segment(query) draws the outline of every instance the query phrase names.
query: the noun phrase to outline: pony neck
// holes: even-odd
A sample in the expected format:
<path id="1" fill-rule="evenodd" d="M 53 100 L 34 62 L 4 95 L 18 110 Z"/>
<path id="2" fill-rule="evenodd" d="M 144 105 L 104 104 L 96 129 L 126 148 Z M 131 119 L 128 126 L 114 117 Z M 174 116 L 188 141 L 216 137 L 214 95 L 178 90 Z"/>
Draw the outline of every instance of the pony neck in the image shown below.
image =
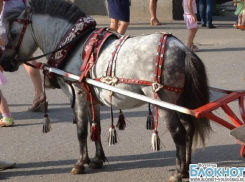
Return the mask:
<path id="1" fill-rule="evenodd" d="M 66 33 L 72 26 L 73 25 L 66 20 L 58 18 L 51 17 L 46 15 L 33 15 L 32 21 L 34 34 L 39 48 L 45 53 L 47 53 L 55 50 L 63 37 Z M 48 54 L 47 59 L 51 56 L 49 55 Z"/>

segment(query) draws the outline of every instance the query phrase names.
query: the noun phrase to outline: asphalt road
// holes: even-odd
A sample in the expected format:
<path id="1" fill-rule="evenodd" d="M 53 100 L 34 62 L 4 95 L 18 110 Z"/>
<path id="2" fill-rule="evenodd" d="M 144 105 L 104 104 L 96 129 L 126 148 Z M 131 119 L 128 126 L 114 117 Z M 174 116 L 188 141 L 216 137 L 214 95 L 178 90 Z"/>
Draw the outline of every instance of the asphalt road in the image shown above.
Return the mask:
<path id="1" fill-rule="evenodd" d="M 102 140 L 104 148 L 108 161 L 102 169 L 96 170 L 86 168 L 86 173 L 82 175 L 70 175 L 69 173 L 79 154 L 78 143 L 76 135 L 76 127 L 72 123 L 72 113 L 66 97 L 60 90 L 47 90 L 49 106 L 49 115 L 52 122 L 52 131 L 47 134 L 42 134 L 42 122 L 43 114 L 26 112 L 28 107 L 32 101 L 33 97 L 33 87 L 25 71 L 22 66 L 19 71 L 14 73 L 5 73 L 9 83 L 2 88 L 4 95 L 8 101 L 10 109 L 15 117 L 16 126 L 9 128 L 0 128 L 0 160 L 11 161 L 17 162 L 17 168 L 0 172 L 0 180 L 8 182 L 65 182 L 86 181 L 95 182 L 99 181 L 104 182 L 127 182 L 139 181 L 143 182 L 152 181 L 158 182 L 162 181 L 166 181 L 175 168 L 175 147 L 173 142 L 162 121 L 159 127 L 160 137 L 165 147 L 158 152 L 152 152 L 150 148 L 151 133 L 153 132 L 145 130 L 145 124 L 147 113 L 147 105 L 131 110 L 125 110 L 125 116 L 130 121 L 125 131 L 118 131 L 120 141 L 116 146 L 108 147 L 106 140 L 108 129 L 110 123 L 109 108 L 102 107 L 101 117 L 102 119 Z M 232 28 L 233 22 L 230 17 L 217 17 L 213 23 L 218 27 L 214 29 L 200 28 L 197 34 L 195 41 L 201 51 L 196 54 L 203 60 L 206 67 L 209 79 L 210 85 L 219 88 L 235 90 L 241 90 L 245 88 L 245 74 L 244 70 L 245 66 L 245 32 Z M 220 166 L 245 166 L 245 160 L 239 157 L 239 147 L 229 135 L 229 131 L 212 122 L 213 132 L 207 142 L 206 148 L 199 147 L 193 156 L 193 163 L 214 163 Z M 133 20 L 126 34 L 134 35 L 158 32 L 160 31 L 171 32 L 182 41 L 186 44 L 187 36 L 187 30 L 183 21 L 171 21 L 159 27 L 153 27 L 149 25 L 148 20 L 140 21 Z M 99 26 L 108 26 L 110 20 L 106 17 L 94 16 Z M 93 142 L 88 142 L 90 158 L 94 156 L 95 151 Z M 230 104 L 236 113 L 238 110 L 236 102 Z M 219 94 L 211 93 L 213 99 L 222 96 Z M 225 114 L 217 111 L 220 116 L 225 117 Z"/>

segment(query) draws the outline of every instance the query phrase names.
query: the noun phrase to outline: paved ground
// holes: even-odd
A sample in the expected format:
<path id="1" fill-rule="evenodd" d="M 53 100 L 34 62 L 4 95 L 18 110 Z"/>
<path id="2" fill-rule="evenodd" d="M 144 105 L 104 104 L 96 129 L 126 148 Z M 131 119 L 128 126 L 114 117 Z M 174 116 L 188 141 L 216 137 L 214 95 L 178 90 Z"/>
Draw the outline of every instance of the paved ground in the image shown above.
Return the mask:
<path id="1" fill-rule="evenodd" d="M 43 114 L 37 113 L 31 113 L 26 111 L 33 98 L 33 87 L 25 71 L 22 66 L 19 71 L 11 74 L 5 73 L 10 83 L 2 89 L 9 103 L 10 108 L 15 118 L 16 126 L 9 128 L 0 128 L 0 160 L 11 161 L 17 161 L 17 168 L 0 172 L 0 180 L 8 182 L 12 181 L 19 182 L 55 182 L 88 181 L 92 182 L 99 181 L 111 182 L 140 181 L 144 182 L 151 181 L 166 181 L 175 167 L 175 147 L 169 134 L 162 123 L 160 123 L 160 137 L 166 148 L 162 147 L 161 151 L 157 152 L 152 152 L 150 148 L 150 142 L 152 131 L 145 131 L 145 123 L 147 112 L 146 106 L 137 109 L 125 111 L 125 115 L 130 122 L 125 131 L 119 132 L 120 143 L 117 146 L 109 147 L 106 142 L 107 133 L 110 119 L 109 114 L 109 109 L 103 107 L 101 112 L 103 130 L 102 135 L 102 140 L 104 148 L 108 161 L 102 169 L 98 170 L 94 170 L 87 168 L 86 174 L 73 176 L 68 174 L 78 157 L 78 142 L 76 136 L 76 127 L 72 123 L 72 115 L 68 100 L 60 90 L 48 90 L 47 92 L 49 103 L 49 114 L 52 121 L 52 131 L 46 135 L 41 132 Z M 244 71 L 245 65 L 245 32 L 232 28 L 234 22 L 231 17 L 219 17 L 215 19 L 214 24 L 217 25 L 217 29 L 212 29 L 200 28 L 197 34 L 195 41 L 201 51 L 197 53 L 203 61 L 206 66 L 209 79 L 210 85 L 225 89 L 240 90 L 245 88 L 245 75 Z M 244 166 L 245 160 L 239 157 L 239 147 L 229 135 L 229 131 L 221 127 L 216 124 L 212 124 L 213 128 L 213 133 L 208 140 L 205 150 L 198 148 L 193 157 L 193 163 L 216 163 L 220 166 Z M 137 21 L 133 20 L 127 33 L 133 35 L 163 31 L 171 32 L 182 41 L 186 44 L 187 32 L 183 21 L 176 21 L 164 22 L 167 24 L 157 27 L 149 26 L 148 20 Z M 109 21 L 107 17 L 93 16 L 97 21 L 99 26 L 108 26 Z M 94 154 L 94 147 L 92 142 L 88 143 L 91 158 Z M 237 103 L 230 103 L 231 107 L 237 112 Z M 212 99 L 217 98 L 219 95 L 212 93 Z M 223 117 L 225 114 L 219 114 Z"/>

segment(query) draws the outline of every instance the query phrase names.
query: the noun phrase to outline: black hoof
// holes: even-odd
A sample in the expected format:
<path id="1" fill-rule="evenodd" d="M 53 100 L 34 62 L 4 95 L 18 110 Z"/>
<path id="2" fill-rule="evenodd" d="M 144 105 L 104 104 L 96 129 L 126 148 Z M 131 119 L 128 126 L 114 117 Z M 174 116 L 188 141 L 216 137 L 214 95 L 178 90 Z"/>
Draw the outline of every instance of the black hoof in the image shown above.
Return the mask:
<path id="1" fill-rule="evenodd" d="M 72 175 L 79 174 L 83 174 L 85 170 L 85 167 L 83 165 L 77 166 L 79 165 L 74 165 L 74 166 L 71 171 L 70 174 L 74 174 Z"/>
<path id="2" fill-rule="evenodd" d="M 187 172 L 186 174 L 182 174 L 181 177 L 184 178 L 189 178 L 189 173 Z"/>
<path id="3" fill-rule="evenodd" d="M 170 177 L 168 181 L 169 182 L 182 182 L 182 179 L 180 175 L 175 175 L 175 174 L 171 176 Z"/>
<path id="4" fill-rule="evenodd" d="M 97 169 L 102 168 L 103 164 L 103 161 L 101 160 L 93 161 L 93 159 L 89 165 L 89 167 L 93 169 Z"/>

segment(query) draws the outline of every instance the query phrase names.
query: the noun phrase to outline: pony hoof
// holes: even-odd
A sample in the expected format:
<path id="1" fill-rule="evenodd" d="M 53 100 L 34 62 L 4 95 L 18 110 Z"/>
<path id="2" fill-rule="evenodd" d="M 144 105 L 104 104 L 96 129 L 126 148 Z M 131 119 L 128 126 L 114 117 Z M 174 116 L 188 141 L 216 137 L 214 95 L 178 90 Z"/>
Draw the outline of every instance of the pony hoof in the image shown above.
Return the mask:
<path id="1" fill-rule="evenodd" d="M 180 175 L 174 175 L 170 176 L 170 177 L 168 181 L 169 182 L 182 182 L 182 177 L 181 179 Z"/>
<path id="2" fill-rule="evenodd" d="M 182 174 L 181 177 L 184 178 L 189 178 L 189 173 L 185 173 L 187 174 Z"/>
<path id="3" fill-rule="evenodd" d="M 83 174 L 85 170 L 85 167 L 83 166 L 74 166 L 71 171 L 70 174 L 74 175 L 77 174 Z"/>
<path id="4" fill-rule="evenodd" d="M 97 169 L 102 168 L 103 164 L 103 161 L 101 160 L 97 161 L 91 161 L 91 164 L 90 162 L 89 167 L 93 169 Z"/>

